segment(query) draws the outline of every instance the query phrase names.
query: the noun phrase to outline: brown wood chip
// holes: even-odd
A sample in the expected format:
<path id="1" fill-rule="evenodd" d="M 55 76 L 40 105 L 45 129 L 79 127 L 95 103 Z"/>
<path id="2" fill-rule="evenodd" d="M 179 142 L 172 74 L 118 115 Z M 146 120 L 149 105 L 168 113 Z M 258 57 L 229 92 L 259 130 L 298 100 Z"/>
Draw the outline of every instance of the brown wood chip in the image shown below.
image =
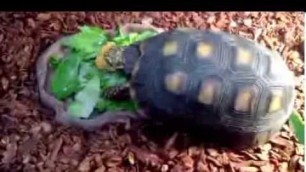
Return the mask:
<path id="1" fill-rule="evenodd" d="M 257 171 L 266 172 L 302 172 L 305 167 L 304 156 L 305 152 L 304 146 L 300 145 L 291 128 L 286 123 L 278 136 L 272 139 L 269 143 L 247 151 L 226 149 L 220 147 L 204 144 L 200 146 L 184 140 L 187 136 L 181 138 L 161 137 L 157 139 L 145 133 L 140 129 L 143 124 L 136 122 L 127 123 L 128 129 L 121 125 L 111 125 L 93 132 L 85 132 L 77 128 L 65 126 L 54 122 L 54 112 L 48 108 L 41 105 L 36 87 L 38 82 L 34 74 L 37 58 L 40 53 L 63 35 L 76 33 L 83 24 L 98 26 L 108 29 L 115 28 L 119 24 L 132 22 L 139 23 L 151 23 L 155 26 L 168 30 L 179 26 L 227 31 L 241 36 L 250 38 L 281 53 L 290 69 L 294 72 L 296 78 L 295 85 L 296 96 L 294 107 L 300 114 L 304 114 L 305 109 L 304 82 L 304 48 L 302 44 L 304 40 L 304 12 L 126 12 L 119 12 L 0 12 L 0 48 L 1 52 L 0 61 L 0 158 L 0 171 L 35 171 L 50 172 L 73 171 L 117 172 L 151 172 L 155 171 L 180 172 L 198 171 L 219 172 Z M 25 142 L 33 135 L 37 140 L 32 146 L 31 141 Z M 158 136 L 165 136 L 162 131 Z M 137 149 L 129 149 L 133 146 Z"/>
<path id="2" fill-rule="evenodd" d="M 213 157 L 217 157 L 219 154 L 217 150 L 212 148 L 208 148 L 207 151 L 209 155 Z"/>
<path id="3" fill-rule="evenodd" d="M 260 170 L 258 168 L 254 167 L 250 167 L 252 166 L 248 167 L 240 167 L 239 170 L 241 172 L 257 172 Z"/>
<path id="4" fill-rule="evenodd" d="M 220 167 L 223 165 L 216 159 L 212 157 L 208 156 L 206 159 L 214 164 L 215 166 Z"/>

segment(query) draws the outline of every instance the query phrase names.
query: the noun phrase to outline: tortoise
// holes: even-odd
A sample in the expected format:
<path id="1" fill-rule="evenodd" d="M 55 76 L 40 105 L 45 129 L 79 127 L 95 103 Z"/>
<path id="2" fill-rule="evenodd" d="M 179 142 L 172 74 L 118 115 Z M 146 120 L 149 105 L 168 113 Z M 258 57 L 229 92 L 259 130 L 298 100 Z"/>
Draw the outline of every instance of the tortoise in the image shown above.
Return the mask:
<path id="1" fill-rule="evenodd" d="M 125 85 L 119 85 L 108 90 L 108 97 L 114 97 L 129 92 L 130 97 L 138 102 L 142 110 L 140 114 L 151 119 L 171 123 L 171 121 L 178 120 L 196 126 L 206 126 L 210 128 L 216 128 L 223 136 L 224 140 L 231 140 L 234 144 L 238 142 L 245 146 L 255 146 L 265 143 L 277 132 L 288 119 L 293 109 L 294 101 L 294 76 L 285 63 L 281 55 L 251 40 L 222 31 L 202 30 L 190 28 L 179 28 L 161 32 L 155 36 L 124 47 L 119 47 L 112 43 L 108 43 L 102 48 L 103 55 L 102 62 L 99 68 L 108 69 L 112 71 L 123 70 L 130 78 L 130 82 Z"/>
<path id="2" fill-rule="evenodd" d="M 288 119 L 293 108 L 294 98 L 294 76 L 282 59 L 281 55 L 251 40 L 223 32 L 217 32 L 210 30 L 202 30 L 186 28 L 166 31 L 155 36 L 126 47 L 118 47 L 111 43 L 105 44 L 104 51 L 105 68 L 116 70 L 122 70 L 131 77 L 129 84 L 113 88 L 109 90 L 110 97 L 129 90 L 131 97 L 136 100 L 149 116 L 159 120 L 168 120 L 181 119 L 187 123 L 211 126 L 218 126 L 231 133 L 241 136 L 241 140 L 253 145 L 265 143 L 274 135 Z"/>

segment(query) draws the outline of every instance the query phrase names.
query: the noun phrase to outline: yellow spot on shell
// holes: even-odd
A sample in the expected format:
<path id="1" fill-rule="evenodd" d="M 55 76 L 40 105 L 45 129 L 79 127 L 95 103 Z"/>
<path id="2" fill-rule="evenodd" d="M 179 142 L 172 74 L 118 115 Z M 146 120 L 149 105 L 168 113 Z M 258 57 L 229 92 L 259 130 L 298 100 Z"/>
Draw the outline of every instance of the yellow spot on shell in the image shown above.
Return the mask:
<path id="1" fill-rule="evenodd" d="M 235 107 L 233 108 L 237 111 L 242 112 L 249 112 L 251 107 L 250 104 L 251 106 L 252 100 L 252 90 L 250 88 L 246 88 L 241 90 L 240 90 L 237 95 L 235 103 Z"/>
<path id="2" fill-rule="evenodd" d="M 198 101 L 204 104 L 212 104 L 214 100 L 214 96 L 216 87 L 216 84 L 212 82 L 208 81 L 210 82 L 206 82 L 205 86 L 202 86 L 202 87 L 199 94 L 198 99 Z"/>
<path id="3" fill-rule="evenodd" d="M 109 52 L 111 49 L 111 48 L 115 46 L 115 43 L 111 42 L 108 42 L 107 44 L 102 47 L 97 57 L 96 58 L 95 63 L 98 69 L 104 69 L 108 67 L 107 61 L 106 60 L 106 56 Z"/>
<path id="4" fill-rule="evenodd" d="M 181 92 L 183 88 L 187 78 L 186 74 L 179 72 L 175 72 L 177 73 L 170 74 L 165 77 L 165 81 L 166 89 L 171 92 L 174 93 L 179 93 Z"/>
<path id="5" fill-rule="evenodd" d="M 163 50 L 163 54 L 164 56 L 168 56 L 176 54 L 178 50 L 178 43 L 175 41 L 168 41 L 170 42 L 166 42 L 166 44 L 164 46 Z"/>
<path id="6" fill-rule="evenodd" d="M 279 90 L 275 91 L 273 91 L 272 94 L 271 100 L 269 105 L 269 109 L 268 112 L 274 112 L 280 110 L 282 107 L 282 98 L 283 96 L 281 91 Z"/>
<path id="7" fill-rule="evenodd" d="M 197 47 L 197 52 L 199 57 L 202 58 L 206 58 L 212 54 L 213 52 L 213 46 L 211 44 L 205 43 L 199 43 L 199 45 Z"/>
<path id="8" fill-rule="evenodd" d="M 240 65 L 247 65 L 251 64 L 252 60 L 253 60 L 252 55 L 250 51 L 244 48 L 238 48 L 237 60 L 237 64 Z"/>

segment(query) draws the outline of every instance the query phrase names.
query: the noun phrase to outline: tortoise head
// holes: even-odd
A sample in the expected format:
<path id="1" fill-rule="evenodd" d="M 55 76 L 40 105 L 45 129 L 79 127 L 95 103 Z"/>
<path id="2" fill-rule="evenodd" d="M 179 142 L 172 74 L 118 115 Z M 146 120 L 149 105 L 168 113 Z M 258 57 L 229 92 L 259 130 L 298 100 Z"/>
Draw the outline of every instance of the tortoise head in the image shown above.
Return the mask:
<path id="1" fill-rule="evenodd" d="M 99 69 L 104 69 L 112 71 L 114 71 L 118 69 L 122 69 L 124 64 L 124 62 L 123 53 L 125 48 L 123 47 L 118 46 L 114 43 L 112 42 L 108 42 L 107 44 L 102 47 L 96 59 L 96 64 Z"/>
<path id="2" fill-rule="evenodd" d="M 116 44 L 112 42 L 108 42 L 107 44 L 103 46 L 99 54 L 96 59 L 96 66 L 100 69 L 106 70 L 113 71 L 120 69 L 124 70 L 126 74 L 131 74 L 134 68 L 137 66 L 136 63 L 140 56 L 142 56 L 144 53 L 145 42 L 142 42 L 134 44 L 127 46 L 120 46 L 114 45 Z"/>

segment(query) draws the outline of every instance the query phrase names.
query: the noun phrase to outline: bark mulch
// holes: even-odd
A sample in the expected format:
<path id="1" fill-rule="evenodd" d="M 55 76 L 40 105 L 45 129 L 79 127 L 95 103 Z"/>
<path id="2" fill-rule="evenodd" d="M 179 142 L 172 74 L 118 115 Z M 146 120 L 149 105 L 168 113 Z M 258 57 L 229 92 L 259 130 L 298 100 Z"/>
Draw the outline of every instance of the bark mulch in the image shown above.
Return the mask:
<path id="1" fill-rule="evenodd" d="M 184 135 L 175 133 L 164 137 L 162 141 L 158 143 L 149 138 L 140 128 L 140 124 L 134 124 L 128 127 L 113 125 L 94 133 L 89 133 L 60 125 L 53 122 L 52 112 L 39 104 L 35 83 L 34 70 L 35 62 L 40 52 L 46 48 L 63 34 L 76 32 L 78 26 L 85 24 L 96 24 L 106 28 L 113 28 L 117 22 L 139 22 L 145 17 L 151 17 L 156 26 L 166 28 L 173 28 L 179 26 L 189 26 L 200 28 L 220 29 L 254 39 L 282 53 L 291 70 L 295 72 L 297 85 L 296 89 L 297 95 L 295 106 L 299 113 L 304 114 L 304 91 L 302 87 L 304 74 L 304 52 L 303 45 L 304 20 L 303 13 L 290 12 L 268 13 L 250 12 L 212 13 L 200 13 L 192 12 L 188 13 L 176 12 L 152 13 L 125 12 L 107 13 L 80 12 L 70 13 L 38 13 L 32 12 L 18 13 L 0 12 L 0 19 L 0 141 L 0 171 L 27 171 L 31 172 L 40 171 L 48 172 L 59 171 L 81 171 L 110 172 L 137 171 L 144 172 L 148 171 L 175 172 L 185 171 L 220 172 L 255 172 L 260 171 L 264 172 L 277 171 L 281 172 L 294 171 L 304 171 L 304 147 L 298 143 L 291 130 L 285 125 L 279 136 L 262 146 L 248 150 L 236 151 L 211 145 L 205 145 L 198 146 L 192 145 Z M 177 148 L 177 144 L 184 145 L 184 148 Z"/>

